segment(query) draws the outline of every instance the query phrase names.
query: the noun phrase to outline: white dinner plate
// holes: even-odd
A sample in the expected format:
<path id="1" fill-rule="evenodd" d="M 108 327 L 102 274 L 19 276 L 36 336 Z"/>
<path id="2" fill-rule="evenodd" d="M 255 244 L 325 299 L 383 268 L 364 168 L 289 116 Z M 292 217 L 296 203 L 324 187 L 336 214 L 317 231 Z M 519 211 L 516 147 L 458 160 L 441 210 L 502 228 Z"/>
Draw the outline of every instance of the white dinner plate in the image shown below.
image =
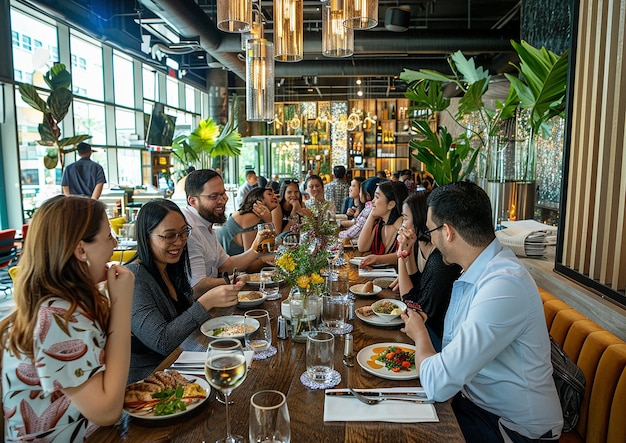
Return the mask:
<path id="1" fill-rule="evenodd" d="M 394 372 L 386 368 L 382 362 L 376 361 L 376 357 L 389 346 L 397 346 L 407 350 L 415 351 L 415 347 L 412 345 L 401 343 L 380 343 L 368 346 L 360 350 L 357 355 L 357 361 L 359 364 L 365 371 L 382 378 L 392 380 L 411 380 L 419 377 L 416 369 L 412 369 L 411 371 L 402 370 L 399 372 Z"/>
<path id="2" fill-rule="evenodd" d="M 252 292 L 256 292 L 261 293 L 262 297 L 257 299 L 251 300 L 239 300 L 238 298 L 238 306 L 241 307 L 245 308 L 258 306 L 262 304 L 265 300 L 266 299 L 266 295 L 265 295 L 259 291 L 239 291 L 238 296 L 248 294 Z"/>
<path id="3" fill-rule="evenodd" d="M 244 334 L 242 333 L 224 336 L 219 335 L 220 331 L 218 330 L 225 327 L 239 325 L 244 325 L 244 316 L 240 315 L 232 315 L 228 316 L 217 317 L 209 320 L 202 324 L 200 328 L 202 333 L 212 339 L 223 338 L 244 338 Z M 254 328 L 251 332 L 258 329 L 259 325 L 258 321 L 254 319 L 250 319 L 250 324 L 254 326 Z"/>
<path id="4" fill-rule="evenodd" d="M 356 316 L 362 321 L 371 325 L 381 327 L 395 327 L 404 325 L 404 321 L 399 317 L 388 322 L 384 320 L 378 316 L 374 314 L 370 316 L 364 316 L 357 311 L 359 310 L 355 310 Z"/>
<path id="5" fill-rule="evenodd" d="M 211 387 L 204 379 L 200 378 L 192 377 L 187 378 L 192 382 L 196 383 L 206 390 L 206 395 L 204 399 L 200 399 L 200 401 L 191 404 L 187 406 L 185 411 L 180 411 L 173 414 L 162 416 L 155 416 L 153 412 L 148 412 L 148 413 L 140 411 L 138 412 L 132 412 L 128 409 L 124 408 L 125 412 L 132 417 L 144 420 L 157 421 L 162 420 L 166 420 L 183 415 L 191 411 L 199 406 L 205 402 L 209 396 L 211 391 Z"/>
<path id="6" fill-rule="evenodd" d="M 363 292 L 363 288 L 366 284 L 357 284 L 350 287 L 349 290 L 354 294 L 361 297 L 371 297 L 376 295 L 382 291 L 382 287 L 375 285 L 373 287 L 373 292 Z"/>

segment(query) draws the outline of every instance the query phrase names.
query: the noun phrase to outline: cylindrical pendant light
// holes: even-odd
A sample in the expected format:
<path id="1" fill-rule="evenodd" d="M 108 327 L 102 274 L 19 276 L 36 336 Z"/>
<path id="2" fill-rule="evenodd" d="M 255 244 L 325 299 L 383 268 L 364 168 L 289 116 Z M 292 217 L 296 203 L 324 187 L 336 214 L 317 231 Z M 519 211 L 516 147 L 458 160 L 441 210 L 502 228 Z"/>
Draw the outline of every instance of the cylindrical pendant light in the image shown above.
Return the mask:
<path id="1" fill-rule="evenodd" d="M 246 113 L 248 121 L 272 121 L 274 118 L 274 47 L 273 43 L 263 38 L 248 40 L 246 54 Z"/>
<path id="2" fill-rule="evenodd" d="M 378 0 L 345 0 L 345 17 L 344 26 L 354 29 L 369 29 L 375 27 L 378 22 Z"/>
<path id="3" fill-rule="evenodd" d="M 324 56 L 331 57 L 347 57 L 353 55 L 354 51 L 354 30 L 344 26 L 345 15 L 344 12 L 345 0 L 331 0 L 326 2 L 322 2 L 322 52 Z"/>
<path id="4" fill-rule="evenodd" d="M 285 62 L 297 62 L 303 60 L 303 0 L 274 0 L 274 34 L 275 60 Z"/>
<path id="5" fill-rule="evenodd" d="M 249 0 L 217 0 L 217 28 L 223 31 L 234 33 L 241 33 L 249 31 L 252 26 L 252 2 Z"/>

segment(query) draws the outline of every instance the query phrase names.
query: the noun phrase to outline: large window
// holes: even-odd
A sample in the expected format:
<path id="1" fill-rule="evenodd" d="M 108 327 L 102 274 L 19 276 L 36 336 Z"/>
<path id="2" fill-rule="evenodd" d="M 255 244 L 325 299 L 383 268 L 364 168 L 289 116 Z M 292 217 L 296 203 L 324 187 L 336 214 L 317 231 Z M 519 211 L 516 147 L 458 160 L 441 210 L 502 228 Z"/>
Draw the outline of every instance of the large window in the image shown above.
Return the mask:
<path id="1" fill-rule="evenodd" d="M 118 168 L 119 186 L 132 187 L 142 184 L 142 177 L 140 165 L 141 165 L 141 151 L 137 149 L 123 149 L 117 148 L 117 160 Z"/>
<path id="2" fill-rule="evenodd" d="M 74 99 L 74 121 L 76 134 L 88 134 L 92 136 L 88 142 L 95 145 L 107 145 L 106 137 L 105 114 L 105 109 L 104 105 Z"/>
<path id="3" fill-rule="evenodd" d="M 152 101 L 156 101 L 157 93 L 157 74 L 154 68 L 148 66 L 144 66 L 142 72 L 143 90 L 144 98 Z"/>
<path id="4" fill-rule="evenodd" d="M 114 71 L 114 88 L 115 102 L 116 104 L 130 107 L 134 107 L 134 84 L 133 80 L 134 76 L 133 68 L 133 64 L 130 58 L 122 55 L 117 51 L 114 51 L 113 59 Z"/>
<path id="5" fill-rule="evenodd" d="M 104 98 L 102 49 L 101 44 L 77 33 L 72 32 L 70 36 L 70 47 L 73 60 L 77 60 L 75 68 L 71 70 L 74 94 L 81 95 L 97 100 L 103 100 Z"/>
<path id="6" fill-rule="evenodd" d="M 179 89 L 178 91 L 179 82 L 173 78 L 168 76 L 166 79 L 166 83 L 167 103 L 170 106 L 175 107 L 179 107 Z"/>
<path id="7" fill-rule="evenodd" d="M 130 142 L 131 134 L 136 134 L 135 117 L 134 112 L 124 110 L 120 109 L 116 109 L 115 114 L 116 138 L 116 146 L 130 146 Z"/>

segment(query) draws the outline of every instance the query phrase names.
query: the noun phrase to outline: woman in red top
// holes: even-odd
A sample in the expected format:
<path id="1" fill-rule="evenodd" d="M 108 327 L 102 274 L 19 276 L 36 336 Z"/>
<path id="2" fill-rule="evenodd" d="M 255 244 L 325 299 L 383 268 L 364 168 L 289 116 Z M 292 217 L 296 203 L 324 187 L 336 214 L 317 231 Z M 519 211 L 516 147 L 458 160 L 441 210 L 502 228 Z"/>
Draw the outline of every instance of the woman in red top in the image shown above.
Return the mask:
<path id="1" fill-rule="evenodd" d="M 370 253 L 361 262 L 361 267 L 368 268 L 376 264 L 386 264 L 393 265 L 397 264 L 396 250 L 397 246 L 396 237 L 402 224 L 401 212 L 403 200 L 409 195 L 406 186 L 401 182 L 386 181 L 379 184 L 374 194 L 374 198 L 372 202 L 372 210 L 362 230 L 358 240 L 358 248 L 361 253 Z"/>

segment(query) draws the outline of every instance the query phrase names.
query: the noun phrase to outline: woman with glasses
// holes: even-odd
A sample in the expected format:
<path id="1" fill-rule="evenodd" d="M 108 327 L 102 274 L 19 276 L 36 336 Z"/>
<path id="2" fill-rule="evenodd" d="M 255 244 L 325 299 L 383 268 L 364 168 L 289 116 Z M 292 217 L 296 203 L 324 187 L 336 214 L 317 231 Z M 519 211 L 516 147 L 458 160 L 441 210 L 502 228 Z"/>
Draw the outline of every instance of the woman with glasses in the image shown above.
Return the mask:
<path id="1" fill-rule="evenodd" d="M 444 319 L 450 300 L 453 284 L 460 274 L 460 267 L 456 265 L 448 265 L 444 263 L 441 253 L 431 242 L 430 236 L 433 232 L 427 230 L 426 225 L 428 205 L 427 200 L 430 191 L 418 191 L 409 196 L 404 202 L 402 208 L 402 225 L 398 234 L 398 249 L 397 253 L 398 279 L 391 285 L 392 289 L 399 291 L 401 297 L 408 307 L 418 311 L 425 318 L 426 324 L 433 346 L 438 353 L 441 349 L 441 342 L 443 331 Z"/>
<path id="2" fill-rule="evenodd" d="M 383 181 L 378 186 L 374 193 L 372 204 L 372 209 L 366 221 L 358 240 L 358 248 L 361 253 L 370 253 L 361 262 L 360 267 L 369 268 L 373 265 L 380 264 L 396 265 L 397 261 L 396 252 L 397 244 L 396 237 L 402 223 L 401 214 L 402 201 L 409 195 L 404 183 L 399 182 Z"/>
<path id="3" fill-rule="evenodd" d="M 214 308 L 234 306 L 237 302 L 237 295 L 244 283 L 221 285 L 209 290 L 194 300 L 193 293 L 189 280 L 190 268 L 187 246 L 187 240 L 192 231 L 180 209 L 174 202 L 164 199 L 155 199 L 143 205 L 136 220 L 136 229 L 139 261 L 128 266 L 135 276 L 134 295 L 132 307 L 132 330 L 130 370 L 128 382 L 133 382 L 144 378 L 149 374 L 199 326 L 211 317 L 210 310 Z"/>
<path id="4" fill-rule="evenodd" d="M 252 246 L 257 234 L 257 224 L 262 223 L 268 223 L 272 222 L 272 210 L 278 206 L 278 198 L 271 188 L 263 188 L 259 187 L 251 190 L 245 197 L 238 211 L 231 215 L 223 226 L 217 230 L 217 236 L 222 246 L 229 256 L 241 254 Z M 254 263 L 247 270 L 255 269 Z M 258 259 L 260 266 L 264 266 L 262 262 Z"/>

